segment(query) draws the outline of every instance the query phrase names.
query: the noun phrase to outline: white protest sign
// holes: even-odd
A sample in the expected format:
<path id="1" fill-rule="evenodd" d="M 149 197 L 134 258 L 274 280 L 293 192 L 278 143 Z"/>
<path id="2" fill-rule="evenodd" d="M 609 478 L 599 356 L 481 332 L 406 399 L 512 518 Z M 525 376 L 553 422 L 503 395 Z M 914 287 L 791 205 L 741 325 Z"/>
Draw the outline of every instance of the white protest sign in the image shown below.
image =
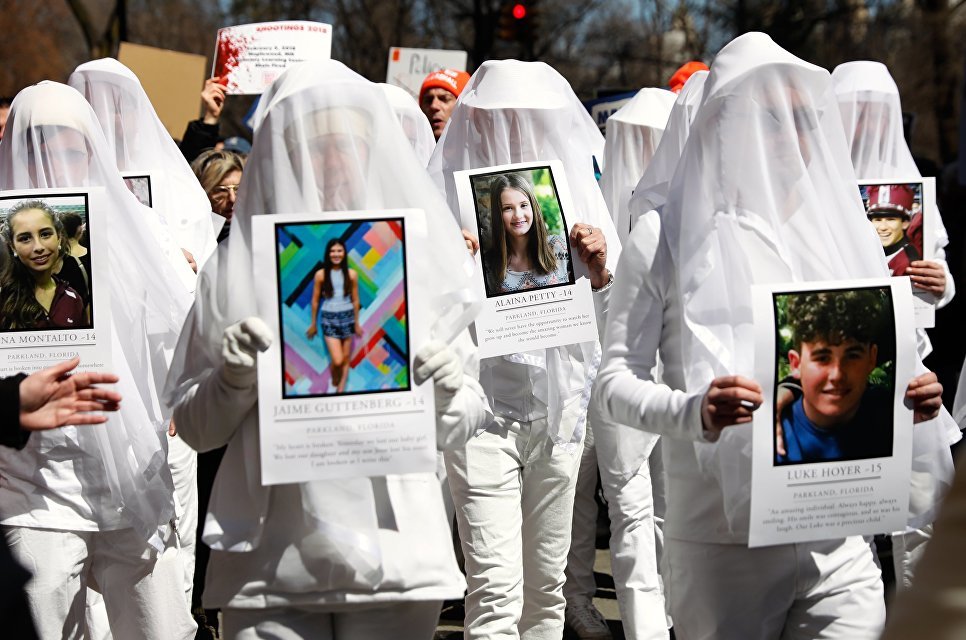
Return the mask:
<path id="1" fill-rule="evenodd" d="M 593 297 L 586 267 L 571 250 L 569 234 L 579 215 L 573 206 L 562 165 L 557 161 L 496 166 L 454 173 L 463 228 L 478 236 L 480 248 L 475 257 L 481 274 L 476 283 L 484 299 L 483 308 L 475 322 L 480 358 L 592 341 L 598 338 Z"/>
<path id="2" fill-rule="evenodd" d="M 332 28 L 329 24 L 303 21 L 279 21 L 281 22 L 257 23 L 222 28 L 218 30 L 212 76 L 222 78 L 229 94 L 260 94 L 290 65 L 310 60 L 331 58 Z"/>
<path id="3" fill-rule="evenodd" d="M 386 82 L 404 89 L 418 100 L 419 90 L 426 76 L 431 73 L 443 69 L 450 69 L 465 71 L 467 64 L 467 53 L 463 51 L 391 47 L 389 53 Z"/>
<path id="4" fill-rule="evenodd" d="M 418 386 L 412 376 L 412 347 L 428 340 L 429 324 L 423 317 L 430 303 L 422 298 L 426 289 L 409 285 L 407 265 L 412 261 L 411 230 L 426 226 L 423 210 L 402 210 L 254 216 L 253 222 L 255 270 L 259 312 L 276 337 L 269 349 L 258 357 L 258 380 L 262 484 L 269 485 L 329 479 L 435 471 L 436 465 L 435 409 L 432 380 Z"/>
<path id="5" fill-rule="evenodd" d="M 913 413 L 903 402 L 907 384 L 914 374 L 915 345 L 909 278 L 884 278 L 871 280 L 759 285 L 753 288 L 754 323 L 756 328 L 755 375 L 762 383 L 765 403 L 754 413 L 751 509 L 748 545 L 752 547 L 884 533 L 904 529 L 908 514 L 912 455 Z"/>

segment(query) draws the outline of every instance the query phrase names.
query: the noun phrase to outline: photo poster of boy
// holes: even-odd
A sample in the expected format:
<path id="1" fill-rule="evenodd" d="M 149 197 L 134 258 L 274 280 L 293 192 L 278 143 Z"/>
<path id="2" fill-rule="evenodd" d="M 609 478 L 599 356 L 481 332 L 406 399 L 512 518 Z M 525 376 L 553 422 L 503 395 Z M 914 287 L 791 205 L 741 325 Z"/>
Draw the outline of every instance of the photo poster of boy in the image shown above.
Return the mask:
<path id="1" fill-rule="evenodd" d="M 478 285 L 484 305 L 474 324 L 482 358 L 591 341 L 597 339 L 596 318 L 587 267 L 576 258 L 568 241 L 571 227 L 580 220 L 572 201 L 562 166 L 558 161 L 496 166 L 454 173 L 462 228 L 477 239 L 480 248 L 475 255 L 479 276 Z"/>
<path id="2" fill-rule="evenodd" d="M 412 349 L 428 339 L 427 321 L 421 321 L 421 310 L 427 309 L 424 289 L 409 282 L 407 266 L 413 261 L 412 230 L 425 227 L 425 215 L 420 209 L 255 216 L 253 222 L 255 280 L 259 313 L 276 336 L 270 348 L 258 357 L 258 376 L 262 481 L 266 485 L 316 480 L 431 471 L 435 470 L 435 417 L 432 382 L 417 386 L 412 377 Z"/>
<path id="3" fill-rule="evenodd" d="M 122 177 L 127 188 L 133 193 L 140 203 L 150 208 L 153 206 L 152 187 L 152 177 L 149 173 L 141 172 L 122 172 Z"/>
<path id="4" fill-rule="evenodd" d="M 108 268 L 102 190 L 44 189 L 0 192 L 0 355 L 0 377 L 33 371 L 78 355 L 82 358 L 81 369 L 95 370 L 105 368 L 110 362 L 110 334 L 109 289 L 103 276 Z"/>
<path id="5" fill-rule="evenodd" d="M 909 175 L 907 179 L 876 179 L 859 181 L 859 189 L 868 220 L 875 230 L 886 257 L 891 275 L 898 277 L 904 276 L 911 263 L 920 260 L 933 260 L 934 254 L 936 227 L 935 219 L 936 213 L 935 179 Z M 932 328 L 935 324 L 935 308 L 931 294 L 913 289 L 916 328 Z"/>
<path id="6" fill-rule="evenodd" d="M 908 513 L 912 447 L 913 413 L 904 403 L 905 390 L 914 373 L 915 346 L 909 278 L 884 279 L 766 285 L 754 287 L 753 300 L 756 331 L 755 373 L 764 390 L 765 404 L 754 413 L 751 509 L 749 547 L 890 532 L 904 528 Z"/>

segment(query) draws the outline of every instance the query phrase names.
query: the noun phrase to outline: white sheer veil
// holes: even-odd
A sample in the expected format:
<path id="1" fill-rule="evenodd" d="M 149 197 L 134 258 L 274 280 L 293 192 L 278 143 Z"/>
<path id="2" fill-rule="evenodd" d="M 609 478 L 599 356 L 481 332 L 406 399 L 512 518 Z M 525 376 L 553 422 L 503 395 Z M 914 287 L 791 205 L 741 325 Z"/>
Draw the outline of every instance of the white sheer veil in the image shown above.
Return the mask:
<path id="1" fill-rule="evenodd" d="M 558 160 L 563 164 L 576 211 L 571 222 L 580 221 L 603 229 L 608 245 L 607 267 L 612 274 L 620 254 L 620 242 L 594 176 L 594 161 L 601 158 L 604 142 L 598 128 L 565 79 L 545 62 L 485 61 L 467 82 L 430 161 L 429 170 L 454 212 L 459 210 L 453 172 L 513 163 Z M 573 360 L 582 361 L 586 383 L 581 402 L 586 406 L 599 359 L 599 344 L 593 343 L 520 353 L 503 357 L 508 360 L 531 365 L 531 383 L 538 398 L 548 406 L 551 440 L 572 451 L 582 442 L 584 425 L 582 417 L 571 433 L 560 432 L 561 402 L 571 393 L 567 386 Z M 481 377 L 500 359 L 492 358 L 481 361 Z"/>
<path id="2" fill-rule="evenodd" d="M 179 246 L 191 252 L 200 268 L 214 251 L 216 244 L 210 213 L 211 206 L 206 194 L 173 140 L 163 125 L 136 75 L 113 57 L 83 63 L 70 75 L 69 84 L 80 92 L 92 106 L 108 142 L 113 149 L 118 169 L 122 171 L 144 171 L 152 173 L 152 206 L 164 220 Z"/>
<path id="3" fill-rule="evenodd" d="M 112 332 L 112 369 L 120 378 L 117 388 L 124 398 L 120 412 L 109 414 L 107 425 L 78 429 L 75 445 L 103 461 L 111 494 L 125 522 L 158 549 L 161 544 L 159 534 L 174 514 L 173 487 L 166 461 L 167 416 L 158 403 L 157 379 L 164 379 L 164 363 L 152 353 L 151 340 L 175 342 L 191 300 L 157 241 L 160 231 L 156 213 L 140 204 L 124 185 L 92 108 L 77 91 L 58 83 L 44 82 L 22 90 L 14 100 L 0 150 L 0 189 L 103 188 L 108 228 L 91 233 L 103 233 L 108 241 L 110 272 L 92 274 L 95 279 L 109 279 Z M 34 437 L 53 437 L 46 433 Z"/>
<path id="4" fill-rule="evenodd" d="M 630 228 L 629 202 L 633 191 L 653 158 L 661 139 L 677 96 L 669 91 L 657 88 L 643 88 L 630 101 L 608 118 L 606 125 L 606 138 L 603 156 L 603 170 L 599 185 L 605 201 L 622 241 L 626 241 Z"/>
<path id="5" fill-rule="evenodd" d="M 402 131 L 380 88 L 334 59 L 290 66 L 264 93 L 256 112 L 253 148 L 247 162 L 228 242 L 222 243 L 201 274 L 195 303 L 177 347 L 166 394 L 172 403 L 219 366 L 221 338 L 225 327 L 258 313 L 253 275 L 252 216 L 280 213 L 321 213 L 326 211 L 419 208 L 426 213 L 425 225 L 407 224 L 407 240 L 418 259 L 408 266 L 410 287 L 425 287 L 429 308 L 422 311 L 434 338 L 449 342 L 466 328 L 480 305 L 469 280 L 476 271 L 454 218 Z M 302 483 L 300 487 L 305 514 L 335 549 L 371 586 L 379 583 L 382 573 L 376 531 L 378 505 L 367 477 L 344 480 Z M 256 429 L 242 433 L 246 452 L 248 496 L 262 494 Z M 253 530 L 240 534 L 257 545 L 263 523 L 257 513 L 239 514 L 236 520 L 248 523 Z"/>
<path id="6" fill-rule="evenodd" d="M 702 98 L 708 71 L 702 70 L 691 75 L 678 95 L 671 109 L 661 141 L 645 171 L 634 189 L 628 207 L 630 217 L 639 217 L 663 205 L 667 198 L 668 188 L 690 132 L 691 126 Z"/>
<path id="7" fill-rule="evenodd" d="M 391 108 L 397 117 L 405 135 L 410 142 L 423 166 L 427 165 L 435 147 L 436 141 L 431 125 L 414 98 L 402 88 L 384 83 L 378 85 L 382 88 Z"/>

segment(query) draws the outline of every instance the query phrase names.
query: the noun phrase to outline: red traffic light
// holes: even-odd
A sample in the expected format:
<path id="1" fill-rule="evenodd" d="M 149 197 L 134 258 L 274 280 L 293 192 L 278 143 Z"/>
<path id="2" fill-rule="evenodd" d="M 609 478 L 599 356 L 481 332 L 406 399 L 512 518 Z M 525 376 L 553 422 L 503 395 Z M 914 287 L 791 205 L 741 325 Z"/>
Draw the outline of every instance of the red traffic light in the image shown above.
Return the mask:
<path id="1" fill-rule="evenodd" d="M 512 14 L 515 19 L 520 20 L 524 18 L 527 14 L 527 10 L 525 5 L 521 3 L 517 3 L 513 5 Z"/>

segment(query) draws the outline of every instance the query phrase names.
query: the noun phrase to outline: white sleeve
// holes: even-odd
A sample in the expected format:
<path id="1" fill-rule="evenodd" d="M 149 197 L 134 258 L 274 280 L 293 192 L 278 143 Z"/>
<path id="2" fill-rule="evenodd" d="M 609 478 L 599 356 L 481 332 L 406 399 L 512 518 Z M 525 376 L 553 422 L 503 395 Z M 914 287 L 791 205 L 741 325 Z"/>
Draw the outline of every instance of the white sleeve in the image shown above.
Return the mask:
<path id="1" fill-rule="evenodd" d="M 945 289 L 943 295 L 937 298 L 934 303 L 937 310 L 944 307 L 954 298 L 956 291 L 955 282 L 945 258 L 945 250 L 939 249 L 936 256 L 933 261 L 939 263 L 943 270 L 945 275 Z"/>
<path id="2" fill-rule="evenodd" d="M 188 388 L 183 397 L 174 408 L 174 418 L 178 433 L 187 444 L 199 452 L 209 451 L 226 445 L 246 415 L 255 408 L 257 400 L 257 390 L 253 388 L 238 388 L 228 385 L 219 373 L 219 369 L 213 369 L 201 382 Z"/>
<path id="3" fill-rule="evenodd" d="M 594 390 L 594 401 L 601 416 L 606 420 L 674 438 L 705 441 L 700 412 L 703 394 L 689 394 L 654 381 L 652 372 L 657 362 L 657 355 L 665 329 L 665 303 L 661 278 L 651 270 L 656 251 L 648 248 L 657 242 L 647 243 L 640 236 L 646 232 L 632 233 L 618 266 L 606 325 L 604 357 Z M 680 357 L 670 352 L 667 357 Z M 642 229 L 644 225 L 638 225 L 635 230 Z"/>

